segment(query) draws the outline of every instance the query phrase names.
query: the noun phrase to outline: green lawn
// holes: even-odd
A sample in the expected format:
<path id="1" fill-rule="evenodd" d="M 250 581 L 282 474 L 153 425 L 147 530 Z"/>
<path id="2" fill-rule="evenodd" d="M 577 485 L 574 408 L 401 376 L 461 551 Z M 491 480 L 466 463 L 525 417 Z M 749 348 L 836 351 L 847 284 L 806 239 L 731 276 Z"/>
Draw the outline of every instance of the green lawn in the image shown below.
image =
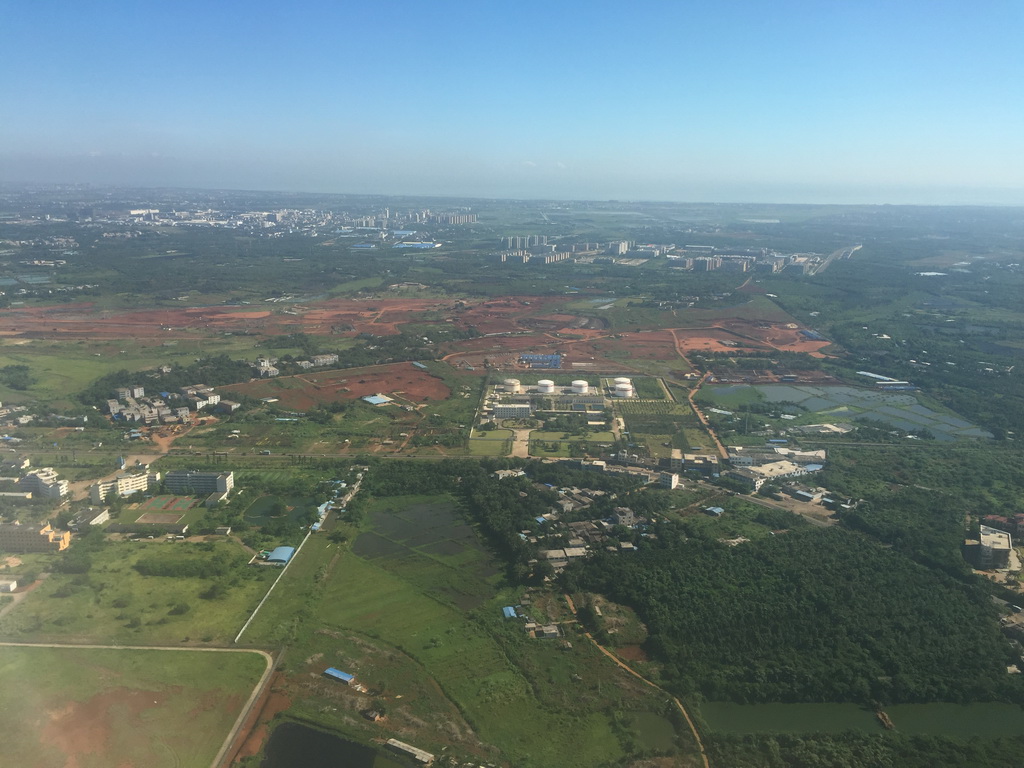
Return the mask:
<path id="1" fill-rule="evenodd" d="M 476 456 L 504 456 L 508 455 L 508 443 L 506 439 L 490 437 L 474 437 L 468 441 L 469 455 Z"/>
<path id="2" fill-rule="evenodd" d="M 253 653 L 103 649 L 4 647 L 0 653 L 0 712 L 5 713 L 4 765 L 38 768 L 108 768 L 112 766 L 143 765 L 153 768 L 205 767 L 210 764 L 266 666 L 265 658 Z"/>

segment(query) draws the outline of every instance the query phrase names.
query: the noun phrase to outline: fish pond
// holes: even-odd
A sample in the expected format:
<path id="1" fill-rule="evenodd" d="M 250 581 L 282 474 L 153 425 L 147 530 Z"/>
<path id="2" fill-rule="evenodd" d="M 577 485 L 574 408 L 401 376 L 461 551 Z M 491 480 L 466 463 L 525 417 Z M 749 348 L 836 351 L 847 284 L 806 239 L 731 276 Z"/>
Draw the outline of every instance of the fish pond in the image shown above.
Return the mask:
<path id="1" fill-rule="evenodd" d="M 295 722 L 285 722 L 274 729 L 266 746 L 260 768 L 345 768 L 403 768 L 403 764 L 370 747 Z"/>
<path id="2" fill-rule="evenodd" d="M 711 731 L 734 734 L 773 733 L 837 733 L 845 731 L 878 732 L 882 727 L 874 712 L 854 704 L 775 703 L 744 705 L 727 702 L 713 702 L 700 705 L 700 714 Z M 950 738 L 993 737 L 1009 735 L 1024 735 L 1024 708 L 1008 703 L 976 703 L 965 705 L 943 703 L 895 705 L 884 707 L 897 731 L 910 735 L 945 736 Z"/>
<path id="3" fill-rule="evenodd" d="M 914 393 L 877 390 L 847 386 L 771 385 L 728 385 L 704 387 L 701 392 L 725 408 L 735 408 L 748 403 L 788 403 L 782 410 L 799 418 L 790 425 L 798 425 L 822 420 L 831 421 L 853 421 L 859 418 L 876 420 L 909 432 L 927 429 L 940 441 L 950 441 L 960 438 L 992 438 L 990 433 L 957 416 L 926 405 Z"/>

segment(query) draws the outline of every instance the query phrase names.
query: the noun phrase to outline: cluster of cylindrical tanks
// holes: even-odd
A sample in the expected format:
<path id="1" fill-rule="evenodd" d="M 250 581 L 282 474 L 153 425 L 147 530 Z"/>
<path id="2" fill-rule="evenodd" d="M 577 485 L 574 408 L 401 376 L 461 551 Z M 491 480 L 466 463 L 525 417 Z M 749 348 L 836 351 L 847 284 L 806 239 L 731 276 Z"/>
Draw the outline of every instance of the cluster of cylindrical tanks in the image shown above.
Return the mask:
<path id="1" fill-rule="evenodd" d="M 635 397 L 635 392 L 631 379 L 624 377 L 619 377 L 614 379 L 613 393 L 615 397 L 626 398 Z"/>
<path id="2" fill-rule="evenodd" d="M 508 378 L 502 381 L 503 390 L 507 393 L 514 394 L 521 394 L 525 391 L 520 379 Z M 629 379 L 621 378 L 615 380 L 616 386 L 616 396 L 633 397 L 632 384 Z M 558 390 L 553 380 L 543 379 L 537 382 L 535 391 L 539 394 L 555 395 Z M 591 394 L 592 390 L 590 385 L 586 380 L 578 379 L 571 382 L 570 388 L 573 395 L 584 395 Z M 619 394 L 618 384 L 622 383 L 629 390 L 629 394 Z"/>

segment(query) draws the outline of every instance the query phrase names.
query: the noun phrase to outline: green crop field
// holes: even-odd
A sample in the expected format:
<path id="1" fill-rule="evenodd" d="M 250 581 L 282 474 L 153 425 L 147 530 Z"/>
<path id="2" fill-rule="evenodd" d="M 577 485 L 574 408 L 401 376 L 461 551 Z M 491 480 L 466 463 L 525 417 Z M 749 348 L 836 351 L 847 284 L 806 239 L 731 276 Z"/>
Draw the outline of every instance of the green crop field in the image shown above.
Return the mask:
<path id="1" fill-rule="evenodd" d="M 257 653 L 28 647 L 4 647 L 0 656 L 0 712 L 4 712 L 4 765 L 38 768 L 107 768 L 111 766 L 144 765 L 156 768 L 206 767 L 211 764 L 252 689 L 265 671 L 267 661 Z"/>

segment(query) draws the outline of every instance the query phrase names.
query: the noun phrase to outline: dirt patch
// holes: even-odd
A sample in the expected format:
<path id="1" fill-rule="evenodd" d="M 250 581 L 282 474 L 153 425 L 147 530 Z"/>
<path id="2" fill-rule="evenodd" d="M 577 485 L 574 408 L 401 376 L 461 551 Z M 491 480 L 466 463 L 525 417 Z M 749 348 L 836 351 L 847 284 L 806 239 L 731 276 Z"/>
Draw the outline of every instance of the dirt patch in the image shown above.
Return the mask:
<path id="1" fill-rule="evenodd" d="M 104 692 L 82 702 L 71 702 L 57 710 L 49 712 L 49 721 L 40 730 L 40 741 L 62 751 L 67 757 L 64 768 L 81 768 L 81 758 L 94 755 L 114 765 L 114 756 L 107 755 L 113 727 L 112 719 L 116 713 L 127 714 L 131 721 L 140 722 L 147 711 L 161 707 L 168 697 L 168 693 L 119 688 Z M 120 722 L 117 728 L 122 729 L 127 724 Z"/>
<path id="2" fill-rule="evenodd" d="M 321 404 L 353 400 L 361 397 L 380 393 L 392 396 L 401 404 L 418 404 L 423 402 L 444 400 L 451 396 L 451 391 L 442 379 L 406 362 L 369 368 L 328 371 L 269 380 L 259 380 L 222 387 L 223 391 L 240 393 L 256 398 L 277 397 L 283 407 L 303 412 Z"/>
<path id="3" fill-rule="evenodd" d="M 616 654 L 623 659 L 627 661 L 632 661 L 645 662 L 649 660 L 648 656 L 641 646 L 637 645 L 627 645 L 615 649 Z"/>
<path id="4" fill-rule="evenodd" d="M 7 556 L 3 558 L 3 563 L 6 568 L 11 568 L 16 567 L 22 565 L 23 561 L 19 558 L 14 556 Z"/>
<path id="5" fill-rule="evenodd" d="M 268 686 L 270 693 L 264 698 L 262 706 L 253 710 L 256 714 L 250 716 L 241 729 L 241 733 L 249 732 L 229 764 L 233 764 L 246 757 L 251 757 L 259 754 L 269 734 L 270 724 L 276 715 L 288 709 L 292 703 L 291 698 L 276 688 Z M 280 681 L 280 673 L 275 673 L 275 683 Z"/>

